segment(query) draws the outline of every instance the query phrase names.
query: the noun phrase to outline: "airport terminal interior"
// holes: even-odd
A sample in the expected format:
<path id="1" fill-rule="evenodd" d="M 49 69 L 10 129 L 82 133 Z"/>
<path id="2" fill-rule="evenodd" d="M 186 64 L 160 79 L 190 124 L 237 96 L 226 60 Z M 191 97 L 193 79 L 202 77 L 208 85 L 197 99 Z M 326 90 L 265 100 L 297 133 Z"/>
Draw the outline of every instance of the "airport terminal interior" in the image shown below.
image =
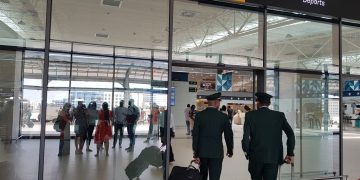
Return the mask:
<path id="1" fill-rule="evenodd" d="M 194 105 L 193 114 L 207 108 L 206 96 L 216 92 L 222 92 L 221 103 L 232 116 L 229 120 L 240 122 L 231 124 L 234 134 L 234 156 L 223 160 L 222 180 L 249 180 L 248 163 L 241 148 L 241 143 L 246 106 L 255 109 L 255 92 L 263 91 L 273 95 L 270 108 L 284 113 L 296 136 L 294 173 L 292 179 L 290 166 L 284 165 L 280 168 L 279 177 L 284 180 L 341 177 L 346 174 L 349 180 L 360 179 L 360 21 L 345 18 L 343 23 L 333 21 L 325 15 L 299 12 L 288 9 L 265 11 L 250 4 L 232 5 L 225 1 L 210 3 L 186 0 L 0 0 L 0 177 L 5 180 L 98 180 L 121 180 L 130 179 L 159 180 L 163 178 L 164 170 L 161 163 L 157 165 L 151 164 L 136 172 L 131 166 L 146 148 L 161 149 L 162 143 L 159 134 L 159 122 L 153 122 L 154 113 L 166 108 L 171 114 L 175 136 L 171 140 L 175 161 L 165 163 L 166 167 L 187 166 L 193 158 L 192 135 L 188 133 L 185 118 L 185 110 L 188 104 Z M 131 99 L 138 108 L 140 116 L 135 128 L 136 140 L 133 151 L 125 150 L 130 144 L 126 127 L 121 147 L 112 148 L 113 137 L 110 141 L 109 157 L 105 155 L 105 149 L 101 149 L 98 157 L 94 157 L 97 146 L 92 139 L 90 145 L 91 153 L 83 149 L 83 154 L 75 152 L 75 118 L 71 116 L 70 131 L 70 155 L 58 156 L 60 134 L 54 125 L 65 104 L 70 103 L 72 113 L 80 101 L 87 106 L 95 102 L 99 111 L 104 101 L 109 104 L 111 112 L 124 101 L 126 107 Z M 159 150 L 158 153 L 145 155 L 162 157 Z M 286 135 L 282 141 L 286 144 Z"/>

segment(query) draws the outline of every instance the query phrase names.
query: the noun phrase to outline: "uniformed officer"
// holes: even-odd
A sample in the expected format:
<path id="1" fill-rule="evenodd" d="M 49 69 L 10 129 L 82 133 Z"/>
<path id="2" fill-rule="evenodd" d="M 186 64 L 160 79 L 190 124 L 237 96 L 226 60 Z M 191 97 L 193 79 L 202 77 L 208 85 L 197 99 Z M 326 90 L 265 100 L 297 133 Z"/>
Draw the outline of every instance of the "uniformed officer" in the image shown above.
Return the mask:
<path id="1" fill-rule="evenodd" d="M 283 163 L 284 161 L 289 164 L 294 164 L 294 157 L 295 137 L 292 129 L 286 120 L 284 113 L 271 110 L 267 107 L 270 105 L 270 100 L 272 96 L 266 93 L 259 92 L 254 95 L 257 97 L 256 103 L 258 109 L 255 111 L 247 112 L 245 116 L 244 132 L 243 136 L 242 145 L 243 151 L 244 151 L 249 162 L 248 169 L 251 175 L 251 180 L 276 180 L 279 165 Z M 283 158 L 282 131 L 284 131 L 287 136 L 287 154 L 284 160 Z"/>
<path id="2" fill-rule="evenodd" d="M 233 132 L 227 115 L 219 111 L 221 93 L 217 93 L 207 96 L 208 106 L 206 109 L 198 113 L 195 117 L 195 121 L 193 131 L 193 142 L 194 158 L 196 162 L 200 164 L 200 172 L 203 180 L 207 180 L 208 174 L 211 180 L 219 180 L 221 175 L 222 165 L 224 154 L 222 135 L 224 132 L 227 149 L 227 156 L 231 158 L 233 154 Z"/>

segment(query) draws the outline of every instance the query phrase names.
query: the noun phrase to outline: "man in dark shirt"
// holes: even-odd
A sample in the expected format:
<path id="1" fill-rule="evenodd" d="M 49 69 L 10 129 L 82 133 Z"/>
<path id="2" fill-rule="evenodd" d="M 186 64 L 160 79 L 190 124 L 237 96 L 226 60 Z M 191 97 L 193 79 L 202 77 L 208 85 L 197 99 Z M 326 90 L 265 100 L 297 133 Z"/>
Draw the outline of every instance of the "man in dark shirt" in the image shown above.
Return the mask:
<path id="1" fill-rule="evenodd" d="M 227 149 L 227 156 L 231 158 L 233 154 L 233 132 L 231 128 L 230 122 L 227 115 L 219 111 L 221 93 L 215 93 L 207 97 L 208 103 L 208 107 L 201 112 L 197 113 L 195 117 L 195 121 L 193 131 L 193 144 L 194 158 L 196 162 L 200 164 L 200 171 L 203 180 L 207 180 L 208 175 L 209 173 L 210 180 L 219 180 L 221 175 L 222 166 L 222 162 L 224 157 L 224 152 L 222 139 L 222 135 L 224 132 Z"/>
<path id="2" fill-rule="evenodd" d="M 264 93 L 256 93 L 257 99 L 257 110 L 248 112 L 246 113 L 245 118 L 244 131 L 242 143 L 242 148 L 246 155 L 246 157 L 249 161 L 248 169 L 251 175 L 251 180 L 276 180 L 279 165 L 283 163 L 284 161 L 289 164 L 294 164 L 294 158 L 295 136 L 293 131 L 286 119 L 284 113 L 271 110 L 268 108 L 270 104 L 271 95 Z M 283 130 L 287 136 L 287 154 L 284 160 L 283 158 L 283 151 L 282 134 Z"/>

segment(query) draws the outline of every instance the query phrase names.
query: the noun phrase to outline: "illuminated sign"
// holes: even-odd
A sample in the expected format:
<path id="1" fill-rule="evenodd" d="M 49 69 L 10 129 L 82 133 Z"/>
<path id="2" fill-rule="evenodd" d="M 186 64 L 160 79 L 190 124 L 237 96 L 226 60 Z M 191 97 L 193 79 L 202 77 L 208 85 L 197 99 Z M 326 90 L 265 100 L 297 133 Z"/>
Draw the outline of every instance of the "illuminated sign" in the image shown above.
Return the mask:
<path id="1" fill-rule="evenodd" d="M 302 0 L 303 2 L 304 3 L 310 5 L 320 6 L 325 7 L 326 4 L 324 0 Z"/>
<path id="2" fill-rule="evenodd" d="M 234 3 L 239 4 L 246 4 L 254 6 L 265 6 L 273 8 L 277 8 L 288 11 L 293 12 L 298 12 L 311 13 L 330 16 L 336 18 L 340 17 L 349 19 L 360 20 L 360 15 L 359 10 L 360 4 L 360 0 L 199 0 L 197 1 L 206 3 L 217 2 L 222 2 L 234 4 Z"/>

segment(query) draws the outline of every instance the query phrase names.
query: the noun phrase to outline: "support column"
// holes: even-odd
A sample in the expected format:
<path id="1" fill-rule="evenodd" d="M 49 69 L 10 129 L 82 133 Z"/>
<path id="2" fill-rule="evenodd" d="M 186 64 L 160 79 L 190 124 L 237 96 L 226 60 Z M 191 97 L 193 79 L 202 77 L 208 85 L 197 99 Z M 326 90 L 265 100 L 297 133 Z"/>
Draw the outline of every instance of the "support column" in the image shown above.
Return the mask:
<path id="1" fill-rule="evenodd" d="M 40 142 L 39 161 L 38 176 L 38 180 L 43 180 L 44 178 L 44 167 L 45 145 L 45 139 L 46 117 L 47 99 L 48 83 L 49 61 L 50 42 L 51 32 L 52 7 L 52 0 L 47 0 L 46 14 L 46 18 L 45 39 L 45 53 L 43 73 L 42 86 L 42 94 L 41 115 L 41 121 Z"/>

